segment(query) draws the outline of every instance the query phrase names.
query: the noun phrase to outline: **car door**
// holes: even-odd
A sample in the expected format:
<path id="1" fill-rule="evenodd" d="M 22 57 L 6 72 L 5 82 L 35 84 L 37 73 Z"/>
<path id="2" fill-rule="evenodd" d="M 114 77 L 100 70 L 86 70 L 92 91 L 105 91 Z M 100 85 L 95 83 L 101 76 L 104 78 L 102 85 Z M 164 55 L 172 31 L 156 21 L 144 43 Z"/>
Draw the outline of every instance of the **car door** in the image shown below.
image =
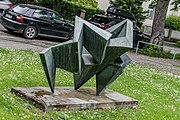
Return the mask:
<path id="1" fill-rule="evenodd" d="M 38 28 L 39 35 L 43 34 L 44 35 L 52 35 L 51 28 L 52 30 L 50 21 L 48 11 L 39 9 L 36 9 L 32 17 L 33 17 L 34 20 L 36 25 Z"/>
<path id="2" fill-rule="evenodd" d="M 66 21 L 65 23 L 65 21 L 58 13 L 54 12 L 50 12 L 51 26 L 52 24 L 53 31 L 53 35 L 56 36 L 63 38 L 68 38 L 70 34 L 71 30 L 71 29 L 68 25 Z"/>

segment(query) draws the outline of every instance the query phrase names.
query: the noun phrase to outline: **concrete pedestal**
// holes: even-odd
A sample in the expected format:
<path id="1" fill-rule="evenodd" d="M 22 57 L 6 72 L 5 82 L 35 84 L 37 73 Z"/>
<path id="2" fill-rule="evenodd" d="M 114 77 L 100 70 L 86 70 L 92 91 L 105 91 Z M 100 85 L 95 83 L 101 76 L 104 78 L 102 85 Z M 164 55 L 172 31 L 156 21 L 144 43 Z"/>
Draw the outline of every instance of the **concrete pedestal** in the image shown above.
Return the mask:
<path id="1" fill-rule="evenodd" d="M 85 87 L 75 91 L 73 87 L 57 87 L 55 88 L 55 92 L 53 95 L 50 91 L 49 87 L 31 87 L 27 88 L 19 87 L 14 87 L 16 88 L 12 88 L 12 92 L 18 95 L 25 97 L 26 99 L 34 102 L 36 106 L 45 111 L 52 110 L 57 110 L 55 111 L 64 110 L 83 110 L 102 109 L 121 108 L 136 108 L 138 103 L 138 101 L 131 98 L 118 93 L 108 89 L 101 95 L 99 96 L 95 96 L 95 90 L 97 90 L 93 87 Z"/>

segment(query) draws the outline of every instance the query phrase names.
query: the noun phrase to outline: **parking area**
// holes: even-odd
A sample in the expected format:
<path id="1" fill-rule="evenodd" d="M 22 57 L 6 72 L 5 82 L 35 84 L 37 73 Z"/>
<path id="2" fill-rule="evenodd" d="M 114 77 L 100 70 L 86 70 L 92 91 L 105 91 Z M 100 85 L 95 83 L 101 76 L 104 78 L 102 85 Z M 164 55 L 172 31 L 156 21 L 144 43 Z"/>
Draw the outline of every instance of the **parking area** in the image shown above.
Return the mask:
<path id="1" fill-rule="evenodd" d="M 0 48 L 8 48 L 21 49 L 26 50 L 41 51 L 45 48 L 49 47 L 53 45 L 60 44 L 58 43 L 64 42 L 64 40 L 58 39 L 46 38 L 40 37 L 32 40 L 28 39 L 24 39 L 20 34 L 12 33 L 8 32 L 0 23 Z"/>

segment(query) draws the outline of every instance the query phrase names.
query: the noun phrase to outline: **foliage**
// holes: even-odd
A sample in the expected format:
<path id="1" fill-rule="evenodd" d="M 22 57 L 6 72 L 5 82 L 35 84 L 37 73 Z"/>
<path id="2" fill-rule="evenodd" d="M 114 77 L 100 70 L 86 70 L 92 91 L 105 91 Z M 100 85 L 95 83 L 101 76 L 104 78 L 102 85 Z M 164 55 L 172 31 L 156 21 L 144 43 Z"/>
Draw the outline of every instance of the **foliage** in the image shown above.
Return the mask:
<path id="1" fill-rule="evenodd" d="M 178 41 L 177 43 L 176 41 L 176 46 L 179 47 L 180 47 L 180 41 Z"/>
<path id="2" fill-rule="evenodd" d="M 153 9 L 154 8 L 156 7 L 157 1 L 158 0 L 154 0 L 149 4 L 149 8 Z"/>
<path id="3" fill-rule="evenodd" d="M 173 54 L 169 51 L 162 51 L 158 48 L 160 47 L 154 46 L 146 46 L 145 48 L 141 49 L 140 48 L 138 52 L 142 54 L 147 55 L 151 57 L 166 58 L 173 59 L 174 55 L 175 54 Z M 175 59 L 180 60 L 180 54 L 176 54 L 176 55 Z"/>
<path id="4" fill-rule="evenodd" d="M 110 0 L 111 5 L 117 7 L 119 7 L 133 14 L 135 17 L 137 21 L 137 24 L 140 28 L 142 24 L 142 23 L 146 18 L 143 14 L 144 10 L 143 12 L 142 3 L 146 0 Z"/>
<path id="5" fill-rule="evenodd" d="M 153 69 L 149 69 L 138 65 L 132 64 L 127 67 L 122 75 L 111 85 L 108 87 L 111 89 L 138 100 L 139 104 L 137 109 L 121 109 L 99 110 L 73 111 L 60 111 L 58 112 L 54 111 L 44 112 L 40 110 L 33 106 L 33 103 L 25 101 L 26 100 L 16 96 L 10 92 L 12 86 L 17 87 L 49 86 L 45 76 L 40 60 L 39 53 L 35 53 L 31 51 L 26 51 L 7 49 L 0 49 L 0 114 L 0 118 L 6 120 L 105 120 L 118 120 L 120 119 L 125 120 L 129 119 L 134 120 L 143 120 L 147 119 L 151 120 L 156 119 L 167 119 L 178 120 L 180 117 L 180 113 L 179 109 L 180 103 L 179 101 L 180 89 L 179 83 L 180 81 L 179 77 L 175 76 L 171 76 L 163 72 L 158 71 Z M 61 71 L 57 70 L 56 86 L 73 86 L 73 76 L 69 72 Z M 84 86 L 95 86 L 95 79 L 93 78 Z"/>
<path id="6" fill-rule="evenodd" d="M 177 11 L 178 9 L 178 5 L 180 5 L 180 0 L 172 0 L 174 1 L 170 4 L 175 6 L 170 10 L 174 10 Z"/>
<path id="7" fill-rule="evenodd" d="M 86 6 L 83 4 L 79 3 L 66 0 L 66 1 L 64 0 L 63 3 L 61 10 L 62 11 L 58 11 L 62 14 L 62 16 L 69 20 L 74 20 L 75 16 L 80 14 L 80 10 L 83 9 L 87 12 L 86 13 L 85 19 L 91 18 L 94 14 L 102 14 L 106 13 L 102 10 L 98 8 L 94 8 L 90 6 Z"/>
<path id="8" fill-rule="evenodd" d="M 170 4 L 174 6 L 171 10 L 173 10 L 177 11 L 178 9 L 178 5 L 180 5 L 180 0 L 172 0 L 174 1 Z M 152 9 L 156 6 L 157 2 L 157 0 L 153 0 L 149 6 L 149 8 L 153 8 Z"/>
<path id="9" fill-rule="evenodd" d="M 95 8 L 97 8 L 98 5 L 96 0 L 66 0 L 69 1 L 75 2 L 79 4 L 79 3 L 85 5 L 91 6 Z"/>
<path id="10" fill-rule="evenodd" d="M 91 17 L 95 14 L 104 14 L 104 11 L 98 8 L 97 7 L 97 2 L 94 0 L 57 0 L 56 6 L 58 7 L 53 8 L 53 1 L 51 0 L 38 0 L 38 2 L 34 2 L 37 0 L 30 0 L 32 1 L 26 0 L 14 0 L 12 1 L 14 4 L 19 3 L 31 3 L 41 6 L 56 10 L 57 11 L 66 19 L 74 21 L 75 16 L 78 15 L 79 17 L 80 13 L 81 8 L 82 9 L 86 10 L 86 19 L 90 18 Z"/>
<path id="11" fill-rule="evenodd" d="M 168 16 L 170 17 L 166 18 L 166 26 L 165 27 L 169 29 L 180 31 L 180 16 Z"/>

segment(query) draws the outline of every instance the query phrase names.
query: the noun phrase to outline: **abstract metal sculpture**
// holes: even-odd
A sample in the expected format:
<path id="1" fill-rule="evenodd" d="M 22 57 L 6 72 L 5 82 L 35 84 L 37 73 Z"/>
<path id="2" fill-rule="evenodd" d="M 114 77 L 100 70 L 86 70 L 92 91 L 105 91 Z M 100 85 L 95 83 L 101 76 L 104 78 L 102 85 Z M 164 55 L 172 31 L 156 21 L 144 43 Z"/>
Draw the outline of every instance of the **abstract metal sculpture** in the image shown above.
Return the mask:
<path id="1" fill-rule="evenodd" d="M 76 16 L 75 25 L 74 39 L 46 49 L 40 53 L 41 60 L 43 65 L 48 82 L 52 92 L 54 93 L 55 80 L 56 68 L 60 68 L 68 71 L 73 73 L 74 77 L 74 86 L 76 91 L 78 89 L 92 77 L 96 74 L 96 95 L 98 95 L 109 85 L 121 74 L 123 70 L 131 61 L 127 55 L 124 53 L 133 47 L 133 23 L 129 20 L 125 20 L 106 30 L 103 30 L 80 18 Z"/>

